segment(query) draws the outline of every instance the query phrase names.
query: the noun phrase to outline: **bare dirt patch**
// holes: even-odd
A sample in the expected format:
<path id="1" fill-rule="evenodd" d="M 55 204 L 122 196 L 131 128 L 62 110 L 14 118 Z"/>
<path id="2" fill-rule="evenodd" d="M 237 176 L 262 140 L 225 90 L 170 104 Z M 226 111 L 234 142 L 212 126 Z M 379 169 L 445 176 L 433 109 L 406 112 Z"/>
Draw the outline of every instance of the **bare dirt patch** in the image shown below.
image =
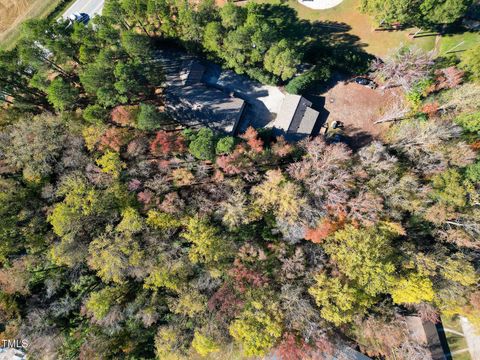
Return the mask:
<path id="1" fill-rule="evenodd" d="M 352 147 L 357 148 L 365 145 L 375 139 L 379 139 L 385 131 L 390 126 L 388 123 L 378 124 L 374 123 L 397 102 L 403 97 L 399 89 L 375 90 L 369 88 L 355 83 L 349 83 L 339 82 L 334 86 L 321 96 L 325 99 L 323 118 L 330 124 L 335 120 L 340 121 L 345 125 L 344 132 L 350 138 Z"/>

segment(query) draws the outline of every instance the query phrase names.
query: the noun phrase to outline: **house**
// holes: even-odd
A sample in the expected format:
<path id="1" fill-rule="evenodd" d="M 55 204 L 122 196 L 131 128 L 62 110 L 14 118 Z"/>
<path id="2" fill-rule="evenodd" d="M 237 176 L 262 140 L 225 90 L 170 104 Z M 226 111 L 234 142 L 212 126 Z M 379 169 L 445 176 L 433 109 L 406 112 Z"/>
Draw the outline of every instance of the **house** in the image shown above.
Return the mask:
<path id="1" fill-rule="evenodd" d="M 287 140 L 297 140 L 311 135 L 317 122 L 320 113 L 312 108 L 312 103 L 300 95 L 287 94 L 285 98 L 274 122 L 272 125 L 278 133 L 284 135 Z"/>
<path id="2" fill-rule="evenodd" d="M 158 53 L 158 58 L 162 61 L 167 85 L 165 95 L 167 108 L 177 114 L 177 118 L 183 123 L 192 126 L 202 125 L 218 131 L 235 135 L 246 105 L 243 100 L 212 86 L 207 85 L 203 79 L 206 67 L 199 61 L 185 53 L 172 50 L 165 50 Z"/>

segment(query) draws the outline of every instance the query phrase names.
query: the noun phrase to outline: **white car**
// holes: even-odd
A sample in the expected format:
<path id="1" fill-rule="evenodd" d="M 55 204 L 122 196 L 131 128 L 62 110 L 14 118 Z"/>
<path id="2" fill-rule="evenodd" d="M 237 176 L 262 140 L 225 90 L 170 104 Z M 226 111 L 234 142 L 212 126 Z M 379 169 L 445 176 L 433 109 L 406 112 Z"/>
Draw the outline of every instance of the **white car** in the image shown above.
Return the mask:
<path id="1" fill-rule="evenodd" d="M 72 13 L 68 18 L 72 23 L 75 22 L 77 22 L 87 24 L 90 19 L 90 17 L 88 14 L 84 13 Z"/>

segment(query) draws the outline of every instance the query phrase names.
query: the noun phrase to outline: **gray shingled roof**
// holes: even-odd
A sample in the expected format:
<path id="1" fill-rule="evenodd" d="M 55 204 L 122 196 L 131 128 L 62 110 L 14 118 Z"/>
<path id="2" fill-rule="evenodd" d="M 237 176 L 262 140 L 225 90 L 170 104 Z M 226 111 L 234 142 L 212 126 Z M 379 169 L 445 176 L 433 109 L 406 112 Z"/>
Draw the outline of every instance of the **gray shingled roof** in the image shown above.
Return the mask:
<path id="1" fill-rule="evenodd" d="M 317 120 L 319 116 L 319 112 L 311 108 L 312 103 L 306 99 L 299 95 L 292 95 L 290 94 L 286 96 L 279 112 L 273 126 L 278 129 L 283 131 L 287 135 L 309 136 L 312 132 Z"/>
<path id="2" fill-rule="evenodd" d="M 242 114 L 245 104 L 243 100 L 235 97 L 230 97 L 220 90 L 206 86 L 202 84 L 197 84 L 193 86 L 187 86 L 175 89 L 170 89 L 169 94 L 174 101 L 170 101 L 172 109 L 180 112 L 181 120 L 187 124 L 194 125 L 198 122 L 202 123 L 206 126 L 216 130 L 223 131 L 229 133 L 235 133 L 238 122 Z"/>
<path id="3" fill-rule="evenodd" d="M 291 124 L 292 120 L 295 115 L 298 106 L 302 97 L 298 95 L 287 95 L 284 100 L 275 120 L 274 125 L 277 128 L 285 131 L 286 132 L 289 128 Z"/>
<path id="4" fill-rule="evenodd" d="M 304 114 L 303 118 L 299 126 L 295 132 L 299 134 L 304 134 L 308 136 L 311 135 L 315 125 L 319 116 L 319 112 L 310 107 L 307 107 Z"/>
<path id="5" fill-rule="evenodd" d="M 235 133 L 246 103 L 241 99 L 236 97 L 230 96 L 222 91 L 208 86 L 202 83 L 202 79 L 205 71 L 205 66 L 189 55 L 185 53 L 173 50 L 162 50 L 158 52 L 157 56 L 162 62 L 165 73 L 167 87 L 165 92 L 167 107 L 171 110 L 175 112 L 178 116 L 179 121 L 191 125 L 196 125 L 199 123 L 216 130 L 231 133 Z"/>

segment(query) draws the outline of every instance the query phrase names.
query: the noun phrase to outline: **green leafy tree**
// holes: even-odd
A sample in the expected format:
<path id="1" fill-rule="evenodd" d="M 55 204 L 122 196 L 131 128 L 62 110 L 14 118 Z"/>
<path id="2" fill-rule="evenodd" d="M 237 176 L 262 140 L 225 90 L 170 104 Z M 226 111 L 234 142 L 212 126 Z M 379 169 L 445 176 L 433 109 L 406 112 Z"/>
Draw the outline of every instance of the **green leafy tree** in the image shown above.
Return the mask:
<path id="1" fill-rule="evenodd" d="M 264 60 L 264 65 L 266 70 L 278 76 L 283 80 L 287 80 L 295 75 L 297 67 L 300 63 L 301 56 L 296 48 L 290 46 L 286 40 L 282 40 L 274 45 L 266 52 Z"/>
<path id="2" fill-rule="evenodd" d="M 61 77 L 56 77 L 50 84 L 46 90 L 49 102 L 53 105 L 56 110 L 62 111 L 70 109 L 73 109 L 77 102 L 78 102 L 79 90 L 71 85 L 70 83 L 64 81 Z"/>
<path id="3" fill-rule="evenodd" d="M 415 2 L 408 0 L 387 0 L 383 1 L 377 0 L 361 0 L 361 6 L 362 10 L 373 15 L 378 23 L 386 22 L 387 24 L 391 24 L 397 22 L 409 24 L 415 21 L 418 14 L 416 11 L 418 7 Z"/>
<path id="4" fill-rule="evenodd" d="M 31 104 L 47 108 L 50 106 L 45 99 L 46 95 L 45 93 L 46 85 L 42 81 L 42 86 L 35 86 L 33 79 L 38 75 L 39 78 L 44 79 L 43 72 L 42 74 L 34 73 L 28 68 L 28 64 L 23 64 L 21 63 L 17 49 L 10 51 L 4 51 L 0 50 L 0 82 L 1 94 L 0 101 L 6 102 L 6 95 L 12 98 L 15 103 L 26 105 Z"/>
<path id="5" fill-rule="evenodd" d="M 121 43 L 124 49 L 131 57 L 140 59 L 145 61 L 151 58 L 152 54 L 151 41 L 149 37 L 142 34 L 139 34 L 133 31 L 125 31 L 121 33 Z"/>
<path id="6" fill-rule="evenodd" d="M 472 113 L 463 113 L 456 117 L 455 122 L 463 128 L 465 132 L 472 133 L 475 135 L 480 134 L 480 112 L 476 112 Z"/>
<path id="7" fill-rule="evenodd" d="M 44 223 L 39 221 L 31 210 L 35 208 L 34 193 L 19 182 L 8 178 L 0 177 L 0 261 L 3 263 L 8 263 L 8 259 L 26 249 L 36 250 L 37 246 L 43 248 L 45 239 L 44 234 L 40 227 Z M 30 207 L 30 212 L 24 212 L 26 207 Z M 35 222 L 40 222 L 36 227 Z"/>
<path id="8" fill-rule="evenodd" d="M 313 71 L 309 71 L 296 77 L 289 81 L 285 88 L 286 91 L 291 94 L 301 94 L 305 92 L 308 88 L 312 86 L 312 84 L 316 81 L 316 77 L 314 72 Z"/>
<path id="9" fill-rule="evenodd" d="M 226 136 L 218 140 L 218 141 L 216 145 L 216 154 L 220 155 L 221 154 L 228 154 L 232 152 L 235 146 L 235 138 L 234 138 L 230 136 Z"/>
<path id="10" fill-rule="evenodd" d="M 223 39 L 225 35 L 222 28 L 221 24 L 217 22 L 212 22 L 207 24 L 204 34 L 203 45 L 206 50 L 216 54 L 220 53 L 222 50 Z"/>
<path id="11" fill-rule="evenodd" d="M 90 123 L 95 124 L 101 124 L 105 122 L 108 118 L 110 113 L 107 109 L 98 104 L 93 104 L 95 105 L 90 105 L 85 108 L 83 112 L 83 118 Z"/>
<path id="12" fill-rule="evenodd" d="M 125 62 L 120 61 L 115 65 L 114 74 L 116 79 L 114 86 L 120 96 L 119 98 L 124 104 L 125 102 L 138 100 L 142 94 L 148 94 L 149 90 L 147 86 L 147 82 L 141 71 L 141 64 L 129 61 Z"/>
<path id="13" fill-rule="evenodd" d="M 470 0 L 424 0 L 420 6 L 420 10 L 425 21 L 432 24 L 447 24 L 452 23 L 463 17 L 467 11 L 469 6 L 473 2 Z"/>
<path id="14" fill-rule="evenodd" d="M 92 315 L 95 319 L 100 320 L 104 318 L 108 314 L 110 310 L 118 301 L 124 293 L 123 289 L 118 287 L 106 287 L 102 289 L 91 293 L 85 304 L 86 308 Z"/>
<path id="15" fill-rule="evenodd" d="M 87 244 L 91 238 L 96 236 L 98 232 L 102 231 L 102 226 L 100 225 L 107 215 L 111 204 L 108 197 L 98 191 L 85 181 L 83 177 L 73 175 L 64 179 L 57 192 L 58 196 L 64 196 L 63 201 L 56 204 L 48 218 L 55 234 L 60 238 L 60 242 L 55 244 L 51 249 L 50 254 L 53 262 L 60 265 L 74 266 L 76 264 L 81 263 L 85 260 L 87 251 Z M 92 224 L 96 224 L 96 226 L 92 228 Z"/>
<path id="16" fill-rule="evenodd" d="M 136 126 L 141 130 L 149 131 L 157 129 L 161 127 L 161 122 L 163 118 L 162 114 L 157 111 L 153 105 L 145 104 L 141 104 L 139 113 L 137 117 L 137 122 Z"/>
<path id="17" fill-rule="evenodd" d="M 246 13 L 245 8 L 236 6 L 233 2 L 227 2 L 220 10 L 220 14 L 222 26 L 227 29 L 233 29 L 237 28 L 245 23 L 246 19 Z"/>
<path id="18" fill-rule="evenodd" d="M 466 170 L 465 174 L 467 179 L 474 183 L 479 183 L 480 181 L 480 162 L 476 162 L 476 163 L 469 165 L 466 169 Z"/>
<path id="19" fill-rule="evenodd" d="M 187 136 L 190 141 L 189 146 L 189 150 L 191 154 L 195 156 L 197 159 L 214 161 L 215 157 L 215 136 L 212 130 L 208 128 L 203 128 L 198 131 Z"/>
<path id="20" fill-rule="evenodd" d="M 431 26 L 442 24 L 449 24 L 456 21 L 465 15 L 471 2 L 470 0 L 428 0 L 422 1 L 400 0 L 388 0 L 384 1 L 378 0 L 362 0 L 362 10 L 375 16 L 378 23 L 386 22 L 388 25 L 397 22 L 410 25 Z"/>

